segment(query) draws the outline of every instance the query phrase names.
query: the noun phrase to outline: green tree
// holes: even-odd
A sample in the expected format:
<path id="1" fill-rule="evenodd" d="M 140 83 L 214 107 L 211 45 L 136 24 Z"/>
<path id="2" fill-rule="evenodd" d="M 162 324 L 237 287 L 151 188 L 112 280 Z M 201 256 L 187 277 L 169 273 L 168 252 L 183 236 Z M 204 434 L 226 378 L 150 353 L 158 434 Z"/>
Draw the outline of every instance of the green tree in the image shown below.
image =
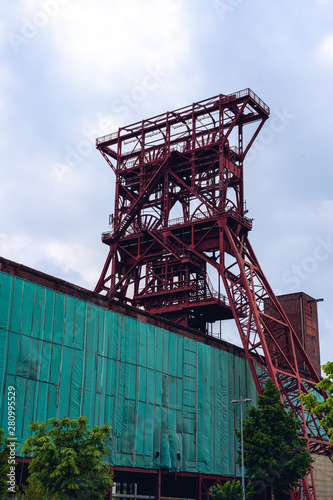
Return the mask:
<path id="1" fill-rule="evenodd" d="M 46 495 L 46 490 L 42 484 L 40 482 L 30 481 L 29 484 L 22 487 L 22 492 L 17 491 L 17 492 L 16 496 L 17 500 L 43 500 L 48 498 Z"/>
<path id="2" fill-rule="evenodd" d="M 327 429 L 327 433 L 329 437 L 329 441 L 333 443 L 333 362 L 329 362 L 322 366 L 323 371 L 326 376 L 317 385 L 317 387 L 326 391 L 328 396 L 326 401 L 319 401 L 312 393 L 308 394 L 303 394 L 299 397 L 305 404 L 306 409 L 320 418 L 319 423 Z"/>
<path id="3" fill-rule="evenodd" d="M 54 500 L 68 500 L 77 498 L 81 500 L 90 499 L 103 500 L 105 495 L 113 484 L 112 478 L 109 474 L 109 466 L 100 459 L 109 452 L 104 444 L 107 440 L 110 434 L 111 427 L 106 424 L 90 428 L 87 417 L 82 416 L 74 420 L 67 417 L 59 418 L 50 418 L 47 424 L 36 421 L 31 422 L 29 428 L 33 434 L 25 442 L 22 449 L 23 454 L 33 457 L 29 467 L 29 481 L 39 483 L 46 489 L 47 495 L 54 495 Z"/>
<path id="4" fill-rule="evenodd" d="M 242 500 L 243 496 L 243 490 L 242 486 L 241 481 L 228 481 L 222 485 L 220 483 L 210 488 L 210 497 L 214 500 Z M 254 489 L 249 483 L 245 488 L 246 499 L 249 500 L 254 496 Z"/>
<path id="5" fill-rule="evenodd" d="M 301 428 L 300 423 L 290 410 L 286 410 L 285 406 L 281 401 L 279 392 L 272 380 L 268 379 L 263 393 L 258 397 L 257 406 L 249 408 L 247 412 L 247 418 L 243 425 L 244 447 L 244 462 L 248 475 L 256 479 L 255 487 L 262 490 L 267 486 L 271 486 L 272 494 L 287 492 L 293 487 L 298 486 L 300 479 L 305 477 L 313 461 L 306 447 L 306 439 L 299 436 Z M 237 462 L 241 465 L 240 448 Z M 236 430 L 236 435 L 240 441 L 240 430 Z"/>

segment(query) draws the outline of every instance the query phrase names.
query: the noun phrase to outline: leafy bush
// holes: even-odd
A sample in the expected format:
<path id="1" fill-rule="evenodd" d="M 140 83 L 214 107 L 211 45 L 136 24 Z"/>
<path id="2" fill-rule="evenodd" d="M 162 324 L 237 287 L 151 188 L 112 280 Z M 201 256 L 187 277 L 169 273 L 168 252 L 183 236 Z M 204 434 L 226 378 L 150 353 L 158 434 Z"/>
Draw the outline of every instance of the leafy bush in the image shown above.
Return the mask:
<path id="1" fill-rule="evenodd" d="M 210 488 L 210 495 L 213 500 L 242 500 L 243 496 L 243 490 L 241 481 L 229 481 L 224 484 L 218 484 Z M 254 491 L 251 485 L 249 483 L 245 488 L 245 495 L 247 500 L 251 500 L 254 495 Z"/>
<path id="2" fill-rule="evenodd" d="M 111 427 L 105 424 L 91 428 L 88 424 L 88 417 L 80 416 L 75 420 L 65 417 L 59 419 L 50 417 L 47 424 L 36 421 L 30 423 L 29 428 L 33 433 L 26 441 L 22 449 L 23 454 L 33 457 L 29 467 L 30 476 L 28 481 L 42 484 L 49 498 L 53 495 L 55 500 L 68 500 L 72 499 L 89 500 L 103 500 L 113 483 L 112 478 L 109 473 L 110 469 L 109 465 L 102 462 L 101 458 L 109 452 L 104 444 L 110 436 Z"/>

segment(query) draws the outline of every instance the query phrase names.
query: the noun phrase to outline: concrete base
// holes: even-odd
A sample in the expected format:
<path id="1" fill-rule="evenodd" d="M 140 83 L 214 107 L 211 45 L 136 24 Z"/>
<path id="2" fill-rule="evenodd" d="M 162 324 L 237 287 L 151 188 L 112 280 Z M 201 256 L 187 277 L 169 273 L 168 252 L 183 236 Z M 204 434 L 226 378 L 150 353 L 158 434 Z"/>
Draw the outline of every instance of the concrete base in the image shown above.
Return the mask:
<path id="1" fill-rule="evenodd" d="M 328 457 L 316 455 L 312 455 L 315 460 L 314 467 L 314 480 L 316 487 L 316 492 L 317 500 L 333 500 L 333 463 Z"/>

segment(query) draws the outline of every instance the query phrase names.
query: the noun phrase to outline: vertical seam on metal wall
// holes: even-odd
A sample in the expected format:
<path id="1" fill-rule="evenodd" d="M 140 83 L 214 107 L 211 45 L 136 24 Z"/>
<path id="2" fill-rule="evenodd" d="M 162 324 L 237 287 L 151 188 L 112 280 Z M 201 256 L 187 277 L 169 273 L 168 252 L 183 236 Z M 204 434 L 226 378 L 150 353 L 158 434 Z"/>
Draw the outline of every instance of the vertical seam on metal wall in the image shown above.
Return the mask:
<path id="1" fill-rule="evenodd" d="M 45 327 L 45 321 L 46 313 L 45 315 L 46 305 L 46 300 L 47 290 L 44 286 L 43 290 L 42 297 L 41 311 L 40 332 L 39 339 L 41 336 L 41 331 L 44 331 Z M 47 404 L 47 415 L 49 415 L 49 408 L 50 394 L 51 385 L 51 373 L 53 361 L 53 357 L 55 342 L 51 341 L 52 346 L 51 353 L 51 362 L 49 366 L 49 373 L 48 377 L 49 383 L 48 387 Z M 43 318 L 43 325 L 42 322 L 42 316 Z M 43 315 L 42 313 L 43 310 Z"/>
<path id="2" fill-rule="evenodd" d="M 198 397 L 198 385 L 199 381 L 198 362 L 199 362 L 198 355 L 198 350 L 196 345 L 196 420 L 195 447 L 196 451 L 195 456 L 195 466 L 197 471 L 198 469 L 198 430 L 199 418 Z"/>
<path id="3" fill-rule="evenodd" d="M 15 375 L 15 380 L 16 380 L 18 368 L 18 364 L 19 358 L 18 354 L 19 352 L 20 332 L 17 332 L 18 337 L 17 346 L 17 355 L 16 359 L 14 377 Z M 8 341 L 8 347 L 7 364 L 6 373 L 8 374 L 9 355 L 10 351 L 9 352 L 10 345 L 10 341 Z M 11 335 L 12 327 L 11 329 L 12 323 L 12 316 L 14 307 L 12 306 L 11 319 L 10 333 L 10 337 L 11 339 Z M 13 304 L 14 306 L 14 296 L 15 288 L 14 286 L 13 297 Z M 16 278 L 14 278 L 14 283 L 16 283 Z"/>
<path id="4" fill-rule="evenodd" d="M 156 468 L 156 464 L 154 462 L 154 438 L 155 418 L 156 397 L 156 377 L 157 357 L 157 337 L 158 333 L 157 332 L 157 328 L 155 328 L 155 343 L 154 364 L 154 396 L 153 415 L 153 419 L 152 440 L 152 455 L 150 459 L 152 466 Z"/>
<path id="5" fill-rule="evenodd" d="M 23 298 L 24 292 L 25 282 L 24 280 L 20 280 L 22 283 L 22 289 L 21 302 L 20 313 L 19 328 L 19 332 L 17 333 L 21 333 L 22 323 L 22 316 L 23 302 Z"/>
<path id="6" fill-rule="evenodd" d="M 113 444 L 115 440 L 117 443 L 117 436 L 115 432 L 116 422 L 116 411 L 117 413 L 116 404 L 117 396 L 116 394 L 118 390 L 117 383 L 117 373 L 118 365 L 117 361 L 118 341 L 118 335 L 119 327 L 118 329 L 119 321 L 119 313 L 111 312 L 111 316 L 115 316 L 114 321 L 116 325 L 116 331 L 115 340 L 112 341 L 112 355 L 111 353 L 112 364 L 114 365 L 114 369 L 111 370 L 111 378 L 114 372 L 114 377 L 113 400 L 113 409 L 112 416 L 113 420 L 112 423 L 113 427 L 112 432 L 112 449 L 114 449 Z M 114 335 L 114 325 L 112 328 L 112 335 Z M 115 355 L 114 354 L 114 349 L 116 350 Z M 115 457 L 115 454 L 112 456 Z M 111 381 L 112 383 L 112 378 Z"/>
<path id="7" fill-rule="evenodd" d="M 64 347 L 65 332 L 66 326 L 66 321 L 64 321 L 63 324 L 62 334 L 61 347 L 61 355 L 59 372 L 58 381 L 57 402 L 57 406 L 56 410 L 57 418 L 59 418 L 60 410 L 60 396 L 62 381 L 62 367 L 63 363 Z M 54 306 L 55 308 L 56 300 L 56 291 L 55 293 L 55 302 Z M 54 320 L 53 322 L 53 336 L 54 334 Z M 53 316 L 54 314 L 54 309 L 53 311 Z M 54 336 L 53 339 L 54 341 Z"/>
<path id="8" fill-rule="evenodd" d="M 182 368 L 181 387 L 182 391 L 181 410 L 181 422 L 182 440 L 182 444 L 183 454 L 184 456 L 184 451 L 186 447 L 185 445 L 184 424 L 184 403 L 185 397 L 184 376 L 184 359 L 185 341 L 185 337 L 183 337 L 182 340 L 181 358 L 182 364 L 181 363 Z M 183 466 L 186 470 L 187 458 L 189 457 L 184 458 Z M 177 367 L 177 374 L 178 372 L 178 365 Z"/>
<path id="9" fill-rule="evenodd" d="M 221 427 L 222 425 L 220 442 L 221 456 L 221 473 L 223 470 L 223 432 L 224 428 L 223 423 L 223 414 L 224 410 L 223 405 L 223 389 L 222 380 L 221 381 Z M 220 360 L 219 365 L 220 363 L 220 368 L 221 380 L 223 376 L 223 351 L 221 351 L 220 354 Z"/>
<path id="10" fill-rule="evenodd" d="M 71 406 L 72 394 L 72 379 L 73 373 L 74 357 L 75 349 L 73 348 L 71 348 L 72 356 L 72 366 L 70 378 L 69 398 L 68 409 L 68 415 L 70 419 L 71 417 L 71 413 L 72 404 Z"/>
<path id="11" fill-rule="evenodd" d="M 111 363 L 111 359 L 109 356 L 109 351 L 110 333 L 110 321 L 111 315 L 109 310 L 106 310 L 104 318 L 104 326 L 103 324 L 104 331 L 104 336 L 106 331 L 109 331 L 109 335 L 107 337 L 107 341 L 105 342 L 106 346 L 105 345 L 106 367 L 105 398 L 104 414 L 103 419 L 103 423 L 110 425 L 110 422 L 108 422 L 106 417 L 107 413 L 107 404 L 109 393 L 108 385 L 109 383 L 109 367 Z M 106 323 L 108 323 L 108 327 L 106 329 Z"/>
<path id="12" fill-rule="evenodd" d="M 121 354 L 122 338 L 123 316 L 122 314 L 118 314 L 117 323 L 117 349 L 116 360 L 118 366 L 117 367 L 117 371 L 119 370 L 117 385 L 118 385 L 117 390 L 118 395 L 117 400 L 117 402 L 115 398 L 115 403 L 117 407 L 116 412 L 116 418 L 117 428 L 116 441 L 118 445 L 119 423 L 119 411 L 120 389 L 121 367 Z M 118 329 L 119 323 L 121 323 L 120 330 L 120 335 L 118 334 L 119 328 Z M 120 352 L 118 357 L 119 342 L 120 340 Z M 123 428 L 122 426 L 121 432 L 121 436 L 122 434 Z M 122 425 L 123 427 L 123 418 L 122 420 Z"/>
<path id="13" fill-rule="evenodd" d="M 37 356 L 39 366 L 37 378 L 37 384 L 35 396 L 35 413 L 34 411 L 35 416 L 35 420 L 37 420 L 38 411 L 39 397 L 39 393 L 41 373 L 43 354 L 43 352 L 44 342 L 39 338 L 35 340 L 38 341 L 38 352 L 40 352 L 39 356 Z M 36 300 L 36 294 L 37 286 L 38 285 L 34 284 L 34 293 L 32 313 L 32 317 L 31 330 L 30 335 L 31 339 L 34 339 L 33 334 L 33 329 L 35 313 L 36 308 L 35 304 Z"/>
<path id="14" fill-rule="evenodd" d="M 47 392 L 46 397 L 44 402 L 46 413 L 46 419 L 49 415 L 49 399 L 51 384 L 50 377 L 51 379 L 51 369 L 53 357 L 54 337 L 51 341 L 50 354 L 50 361 L 48 365 L 47 382 Z M 38 336 L 39 342 L 41 339 L 41 331 L 43 328 L 42 321 L 43 317 L 44 299 L 46 295 L 46 289 L 41 287 L 41 301 L 39 315 L 38 332 Z M 36 286 L 36 294 L 37 292 L 37 285 Z M 45 314 L 44 316 L 44 322 L 45 320 Z M 34 316 L 35 319 L 35 313 Z"/>
<path id="15" fill-rule="evenodd" d="M 104 315 L 105 313 L 103 309 L 98 309 L 98 349 L 97 347 L 98 360 L 100 360 L 101 368 L 101 375 L 99 381 L 100 398 L 99 405 L 98 416 L 98 420 L 97 425 L 100 425 L 100 418 L 101 404 L 103 392 L 103 379 L 104 357 L 104 344 L 103 346 L 104 338 Z M 99 351 L 100 345 L 101 342 L 101 351 Z M 101 314 L 102 316 L 102 322 L 101 319 Z M 100 326 L 103 325 L 103 327 Z"/>
<path id="16" fill-rule="evenodd" d="M 164 362 L 164 354 L 163 356 L 164 350 L 165 335 L 165 331 L 163 328 L 162 333 L 162 382 L 162 388 L 161 407 L 161 424 L 160 443 L 160 455 L 162 460 L 162 438 L 164 430 L 163 426 L 162 425 L 164 421 L 163 418 L 163 407 L 164 409 L 163 403 L 164 391 L 163 387 L 165 371 Z M 168 427 L 168 419 L 167 421 L 167 429 Z"/>
<path id="17" fill-rule="evenodd" d="M 105 395 L 104 414 L 103 419 L 103 423 L 111 426 L 111 431 L 110 436 L 107 443 L 111 445 L 111 449 L 108 450 L 109 461 L 112 462 L 112 429 L 111 422 L 106 420 L 108 419 L 106 418 L 109 399 L 109 391 L 108 387 L 109 381 L 109 367 L 111 363 L 111 357 L 109 357 L 109 353 L 110 331 L 110 324 L 111 314 L 109 309 L 105 311 L 103 329 L 104 327 L 104 334 L 108 332 L 106 343 L 105 341 L 106 346 L 104 346 L 105 350 L 106 362 Z M 106 322 L 109 325 L 106 329 Z"/>
<path id="18" fill-rule="evenodd" d="M 74 312 L 73 329 L 72 333 L 73 341 L 73 346 L 71 347 L 72 355 L 72 363 L 70 379 L 69 400 L 68 411 L 68 415 L 70 419 L 71 417 L 71 411 L 72 407 L 71 403 L 72 395 L 73 375 L 74 359 L 76 358 L 74 357 L 75 351 L 75 335 L 76 315 L 76 309 L 75 307 Z M 67 318 L 67 302 L 68 296 L 69 295 L 65 294 L 65 301 L 64 301 L 66 305 L 66 312 L 65 321 Z"/>
<path id="19" fill-rule="evenodd" d="M 146 432 L 147 417 L 148 397 L 148 385 L 149 381 L 148 372 L 149 369 L 148 364 L 149 357 L 148 353 L 149 349 L 148 350 L 149 341 L 148 343 L 149 333 L 149 325 L 147 322 L 146 333 L 146 371 L 145 369 L 146 375 L 146 392 L 145 413 L 144 417 L 143 438 L 143 461 L 145 461 L 145 445 L 144 447 Z M 156 326 L 154 326 L 154 339 L 156 335 Z"/>
<path id="20" fill-rule="evenodd" d="M 26 404 L 28 388 L 28 377 L 26 378 L 25 391 L 24 402 L 22 418 L 22 436 L 24 432 L 25 413 L 26 409 Z M 21 298 L 20 320 L 19 325 L 19 331 L 18 333 L 20 338 L 21 323 L 22 315 L 23 300 L 24 290 L 24 280 L 23 282 Z M 28 370 L 30 370 L 31 353 L 30 351 Z M 15 376 L 15 380 L 16 380 L 17 374 L 16 372 Z"/>
<path id="21" fill-rule="evenodd" d="M 140 379 L 139 375 L 138 356 L 138 351 L 140 351 L 140 346 L 138 346 L 138 342 L 136 342 L 137 347 L 136 354 L 136 368 L 137 372 L 136 381 L 136 390 L 135 411 L 135 423 L 134 438 L 133 453 L 132 458 L 133 462 L 133 466 L 135 466 L 136 454 L 136 449 L 138 436 L 137 429 L 138 418 L 139 408 L 139 397 Z M 140 332 L 140 323 L 137 321 L 135 321 L 136 329 L 136 340 L 138 337 L 138 329 Z M 143 438 L 143 442 L 144 444 L 144 440 Z"/>
<path id="22" fill-rule="evenodd" d="M 86 365 L 86 353 L 87 323 L 88 309 L 86 304 L 85 306 L 84 321 L 83 352 L 82 367 L 81 388 L 80 408 L 79 412 L 81 417 L 83 414 L 83 408 L 85 395 L 85 391 L 84 389 L 85 385 Z M 76 313 L 77 301 L 75 298 L 75 315 L 76 317 Z"/>
<path id="23" fill-rule="evenodd" d="M 235 363 L 235 357 L 232 358 L 233 372 L 233 399 L 236 399 L 236 384 Z M 234 432 L 233 435 L 233 439 L 234 459 L 234 476 L 236 479 L 236 472 L 237 474 L 236 465 L 236 455 L 237 451 L 236 440 L 236 436 Z M 233 404 L 233 424 L 235 430 L 236 424 L 236 406 L 237 405 Z"/>
<path id="24" fill-rule="evenodd" d="M 38 351 L 39 355 L 37 356 L 38 362 L 38 369 L 36 375 L 36 383 L 37 385 L 35 393 L 36 394 L 35 401 L 35 407 L 33 413 L 35 416 L 34 415 L 34 419 L 37 420 L 38 411 L 39 393 L 39 389 L 41 373 L 42 359 L 42 354 L 43 346 L 41 346 L 41 351 L 39 348 L 40 340 L 39 338 L 35 340 L 38 341 Z M 34 340 L 33 333 L 33 329 L 35 313 L 36 305 L 35 307 L 36 293 L 36 282 L 34 285 L 34 294 L 33 298 L 32 317 L 31 321 L 30 338 Z"/>
<path id="25" fill-rule="evenodd" d="M 99 425 L 99 419 L 101 395 L 101 388 L 99 388 L 98 381 L 99 356 L 99 336 L 100 332 L 99 330 L 100 320 L 100 315 L 98 310 L 97 318 L 97 322 L 94 321 L 93 328 L 94 347 L 95 355 L 95 390 L 93 390 L 94 394 L 94 413 L 93 417 L 94 421 L 94 425 L 98 425 Z M 96 418 L 96 410 L 98 404 L 97 424 L 95 420 Z M 97 341 L 95 345 L 96 334 L 97 336 Z M 96 333 L 95 328 L 98 328 Z"/>
<path id="26" fill-rule="evenodd" d="M 70 379 L 69 403 L 68 414 L 69 418 L 73 418 L 72 413 L 72 403 L 71 405 L 72 398 L 73 376 L 74 364 L 75 360 L 76 344 L 75 335 L 77 315 L 76 307 L 75 306 L 74 312 L 74 316 L 72 334 L 73 341 L 72 352 L 72 365 Z M 68 295 L 66 292 L 65 296 L 66 314 L 67 312 L 67 307 Z M 75 418 L 75 414 L 74 412 L 74 416 Z"/>
<path id="27" fill-rule="evenodd" d="M 210 427 L 209 432 L 209 436 L 215 435 L 216 417 L 216 397 L 212 397 L 213 395 L 213 389 L 215 386 L 215 352 L 209 347 L 209 377 L 208 381 L 209 393 L 209 399 L 210 403 L 209 406 L 212 417 L 209 420 L 209 425 Z M 213 461 L 212 467 L 215 473 L 216 469 L 215 458 L 216 457 L 215 452 L 216 439 L 212 439 L 212 455 L 210 449 L 209 458 L 209 468 L 211 471 L 211 466 L 210 461 L 212 456 Z M 213 367 L 211 361 L 211 360 L 213 360 Z M 211 442 L 209 438 L 209 446 Z M 211 384 L 213 380 L 213 385 Z M 212 380 L 212 376 L 214 377 Z"/>
<path id="28" fill-rule="evenodd" d="M 122 430 L 122 435 L 124 435 L 125 414 L 127 417 L 129 414 L 129 402 L 130 400 L 128 396 L 127 391 L 129 392 L 129 382 L 127 378 L 128 376 L 128 369 L 126 357 L 126 348 L 127 332 L 127 328 L 128 316 L 124 315 L 122 319 L 123 323 L 123 329 L 122 327 L 123 335 L 121 345 L 120 365 L 124 376 L 123 377 L 123 407 Z M 125 453 L 128 454 L 128 438 L 129 436 L 128 431 L 129 429 L 127 424 L 127 430 L 126 449 Z M 124 352 L 124 357 L 122 356 Z"/>
<path id="29" fill-rule="evenodd" d="M 99 312 L 99 336 L 101 336 L 101 352 L 97 354 L 100 356 L 101 367 L 101 371 L 100 384 L 99 383 L 101 397 L 100 398 L 100 402 L 98 416 L 98 425 L 100 425 L 101 415 L 100 417 L 102 395 L 103 396 L 105 400 L 105 390 L 103 394 L 103 382 L 104 360 L 104 348 L 105 350 L 104 341 L 104 325 L 106 312 L 104 309 L 100 309 Z M 100 314 L 102 314 L 102 323 L 100 320 Z M 103 418 L 103 422 L 104 424 L 104 420 Z M 102 332 L 101 330 L 102 327 Z"/>

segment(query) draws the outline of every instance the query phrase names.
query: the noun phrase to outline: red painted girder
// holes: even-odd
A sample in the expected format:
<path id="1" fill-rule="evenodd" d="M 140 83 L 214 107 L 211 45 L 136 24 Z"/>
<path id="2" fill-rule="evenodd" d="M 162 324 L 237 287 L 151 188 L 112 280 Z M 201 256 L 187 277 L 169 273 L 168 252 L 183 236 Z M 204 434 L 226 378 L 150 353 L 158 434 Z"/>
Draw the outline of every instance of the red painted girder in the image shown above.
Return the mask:
<path id="1" fill-rule="evenodd" d="M 309 415 L 305 415 L 303 404 L 298 398 L 301 393 L 310 391 L 326 396 L 323 392 L 316 388 L 319 378 L 284 312 L 271 289 L 262 271 L 246 236 L 241 241 L 234 236 L 225 223 L 224 233 L 230 244 L 239 269 L 239 276 L 234 280 L 227 279 L 229 270 L 222 267 L 221 272 L 229 300 L 231 305 L 251 371 L 259 393 L 261 393 L 265 379 L 257 373 L 255 367 L 261 364 L 265 374 L 273 380 L 281 392 L 282 400 L 288 403 L 293 413 L 300 418 L 303 433 L 305 437 L 314 439 L 318 450 L 320 450 L 321 442 L 325 443 L 323 451 L 333 455 L 333 443 L 329 445 L 326 430 L 319 428 L 316 417 Z M 288 341 L 288 347 L 287 356 L 281 356 L 277 357 L 273 346 L 278 347 L 262 320 L 263 315 L 257 303 L 255 286 L 263 289 L 259 292 L 262 300 L 270 300 L 279 316 L 277 321 L 285 326 L 285 336 Z M 314 486 L 312 470 L 309 477 L 303 481 L 304 495 L 307 500 L 316 500 L 315 489 L 309 487 L 308 478 Z M 298 355 L 302 357 L 302 363 L 305 363 L 313 379 L 304 381 L 299 372 L 296 350 Z M 245 306 L 248 312 L 246 316 L 239 316 L 239 299 L 237 293 L 246 298 Z M 249 351 L 250 335 L 256 338 L 256 349 L 259 353 Z M 287 361 L 280 369 L 279 363 L 287 357 Z M 262 350 L 263 356 L 259 355 Z M 308 446 L 312 443 L 308 441 Z"/>
<path id="2" fill-rule="evenodd" d="M 172 158 L 176 153 L 171 151 L 165 158 L 161 164 L 159 165 L 154 174 L 147 184 L 145 188 L 130 208 L 124 217 L 116 227 L 114 232 L 109 241 L 112 242 L 116 242 L 122 236 L 137 214 L 142 207 L 145 202 L 153 191 L 156 185 L 166 169 Z"/>

